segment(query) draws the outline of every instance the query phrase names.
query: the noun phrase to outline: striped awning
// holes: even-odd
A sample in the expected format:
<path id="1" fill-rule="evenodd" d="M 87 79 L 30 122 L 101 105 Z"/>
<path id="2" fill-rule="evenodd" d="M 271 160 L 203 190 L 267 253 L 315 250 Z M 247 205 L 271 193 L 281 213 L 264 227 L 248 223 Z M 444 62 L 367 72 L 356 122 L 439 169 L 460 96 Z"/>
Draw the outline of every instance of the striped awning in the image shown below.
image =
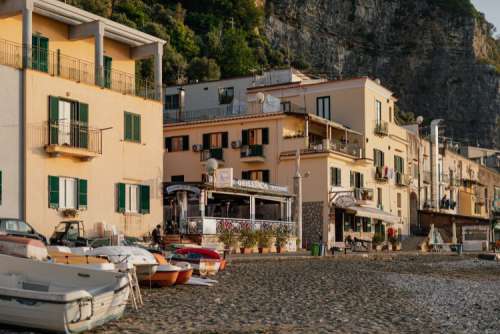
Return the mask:
<path id="1" fill-rule="evenodd" d="M 347 210 L 357 215 L 358 216 L 375 219 L 384 221 L 385 222 L 393 224 L 397 224 L 401 223 L 401 218 L 397 216 L 376 208 L 357 206 L 352 206 L 347 208 Z"/>

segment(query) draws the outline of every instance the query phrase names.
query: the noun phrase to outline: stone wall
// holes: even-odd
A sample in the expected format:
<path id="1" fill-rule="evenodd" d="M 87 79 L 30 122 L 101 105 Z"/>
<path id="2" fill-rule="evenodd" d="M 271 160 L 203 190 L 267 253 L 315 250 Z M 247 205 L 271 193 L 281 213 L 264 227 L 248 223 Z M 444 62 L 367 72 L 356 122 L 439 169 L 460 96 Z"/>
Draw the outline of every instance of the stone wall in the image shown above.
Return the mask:
<path id="1" fill-rule="evenodd" d="M 323 202 L 322 201 L 318 202 L 303 202 L 303 224 L 302 231 L 303 235 L 302 246 L 304 248 L 309 248 L 313 242 L 319 242 L 322 231 L 323 219 Z"/>

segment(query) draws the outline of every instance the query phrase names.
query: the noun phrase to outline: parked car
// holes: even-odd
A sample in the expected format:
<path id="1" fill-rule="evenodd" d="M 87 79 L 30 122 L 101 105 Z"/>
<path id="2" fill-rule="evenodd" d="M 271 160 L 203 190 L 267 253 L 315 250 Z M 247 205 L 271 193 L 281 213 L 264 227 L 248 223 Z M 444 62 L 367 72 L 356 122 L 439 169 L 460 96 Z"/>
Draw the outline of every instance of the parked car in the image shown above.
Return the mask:
<path id="1" fill-rule="evenodd" d="M 39 233 L 31 226 L 26 222 L 22 220 L 18 219 L 10 218 L 0 218 L 0 233 L 5 233 L 9 235 L 24 237 L 34 239 L 40 240 L 46 244 L 48 243 L 46 237 Z"/>
<path id="2" fill-rule="evenodd" d="M 89 246 L 89 240 L 85 237 L 85 233 L 83 221 L 75 220 L 71 220 L 69 221 L 63 221 L 58 224 L 55 229 L 53 234 L 50 239 L 50 244 L 71 247 L 85 247 Z"/>

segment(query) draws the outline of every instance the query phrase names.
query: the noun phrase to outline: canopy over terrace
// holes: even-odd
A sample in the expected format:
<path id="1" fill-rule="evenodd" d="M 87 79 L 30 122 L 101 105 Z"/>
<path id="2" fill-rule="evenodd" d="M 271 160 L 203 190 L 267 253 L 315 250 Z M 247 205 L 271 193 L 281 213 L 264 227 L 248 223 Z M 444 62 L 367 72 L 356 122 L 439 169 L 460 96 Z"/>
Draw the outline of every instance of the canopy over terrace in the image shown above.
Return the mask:
<path id="1" fill-rule="evenodd" d="M 230 226 L 237 230 L 242 228 L 263 229 L 275 228 L 279 226 L 286 226 L 290 231 L 294 231 L 294 224 L 291 217 L 292 209 L 293 195 L 289 193 L 286 187 L 275 186 L 256 181 L 234 180 L 231 186 L 216 187 L 212 184 L 206 183 L 166 183 L 164 191 L 165 223 L 170 233 L 205 235 L 215 235 L 224 227 Z"/>

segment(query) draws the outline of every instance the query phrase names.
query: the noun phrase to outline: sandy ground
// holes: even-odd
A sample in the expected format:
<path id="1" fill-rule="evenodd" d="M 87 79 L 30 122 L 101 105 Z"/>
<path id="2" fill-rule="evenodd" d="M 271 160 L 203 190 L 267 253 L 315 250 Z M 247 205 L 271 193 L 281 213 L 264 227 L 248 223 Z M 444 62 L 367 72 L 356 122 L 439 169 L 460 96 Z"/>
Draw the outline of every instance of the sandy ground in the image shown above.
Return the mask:
<path id="1" fill-rule="evenodd" d="M 181 286 L 155 290 L 144 290 L 145 307 L 137 312 L 129 310 L 121 320 L 97 329 L 94 333 L 314 333 L 500 333 L 500 263 L 455 256 L 427 255 L 423 256 L 399 256 L 393 259 L 366 259 L 358 257 L 340 258 L 249 261 L 234 263 L 224 272 L 217 276 L 219 283 L 213 287 Z M 13 332 L 0 330 L 1 334 Z"/>

